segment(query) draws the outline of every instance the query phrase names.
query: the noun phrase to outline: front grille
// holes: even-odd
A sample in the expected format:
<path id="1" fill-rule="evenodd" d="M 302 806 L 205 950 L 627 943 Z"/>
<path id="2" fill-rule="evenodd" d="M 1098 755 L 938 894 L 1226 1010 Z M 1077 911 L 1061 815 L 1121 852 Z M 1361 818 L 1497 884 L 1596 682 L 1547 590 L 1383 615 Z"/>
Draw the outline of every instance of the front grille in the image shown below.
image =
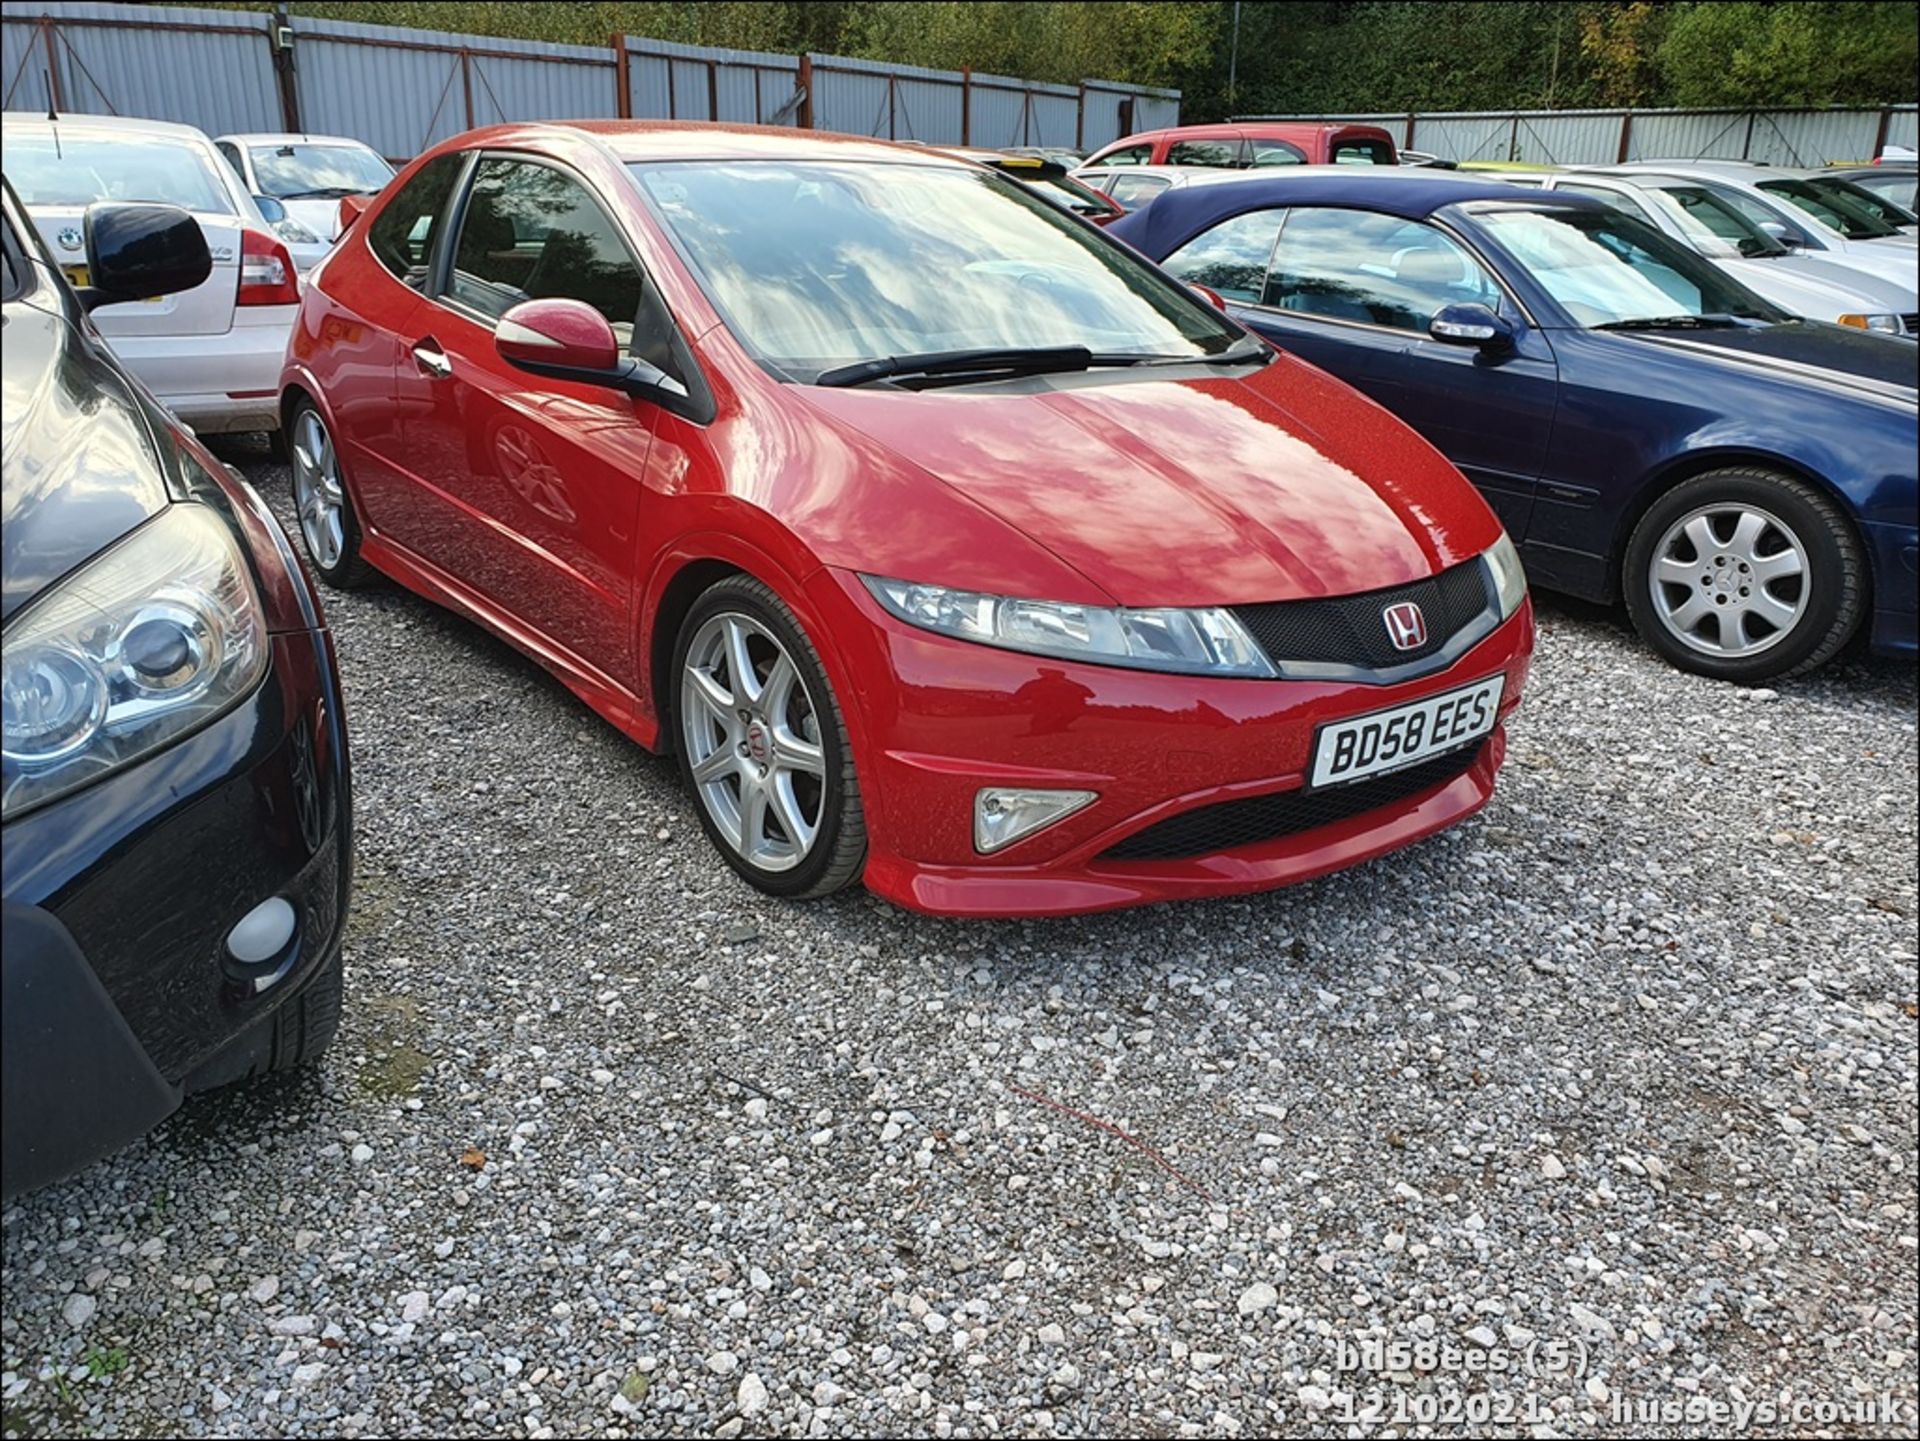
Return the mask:
<path id="1" fill-rule="evenodd" d="M 1903 332 L 1910 335 L 1920 334 L 1920 312 L 1902 314 L 1900 318 Z"/>
<path id="2" fill-rule="evenodd" d="M 1284 672 L 1288 664 L 1330 664 L 1376 669 L 1420 661 L 1440 651 L 1454 635 L 1496 603 L 1485 569 L 1477 559 L 1454 566 L 1434 577 L 1388 589 L 1329 598 L 1237 606 L 1233 612 L 1276 666 Z M 1424 646 L 1405 651 L 1394 648 L 1382 614 L 1388 607 L 1409 600 L 1420 605 L 1429 634 Z"/>
<path id="3" fill-rule="evenodd" d="M 1294 790 L 1205 806 L 1169 818 L 1124 839 L 1103 854 L 1114 860 L 1176 860 L 1221 852 L 1311 830 L 1398 802 L 1454 779 L 1470 770 L 1484 747 L 1485 741 L 1385 776 L 1319 791 Z"/>

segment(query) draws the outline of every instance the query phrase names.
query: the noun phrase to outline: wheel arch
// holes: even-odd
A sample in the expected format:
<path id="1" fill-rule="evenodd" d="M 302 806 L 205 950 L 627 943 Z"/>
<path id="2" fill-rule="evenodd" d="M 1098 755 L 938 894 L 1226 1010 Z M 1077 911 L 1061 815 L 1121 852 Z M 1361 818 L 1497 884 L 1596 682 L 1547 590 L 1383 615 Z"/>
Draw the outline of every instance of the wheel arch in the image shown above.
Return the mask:
<path id="1" fill-rule="evenodd" d="M 1611 603 L 1623 598 L 1627 581 L 1623 573 L 1630 539 L 1643 518 L 1660 498 L 1682 483 L 1717 470 L 1745 467 L 1772 471 L 1810 485 L 1834 504 L 1856 540 L 1864 546 L 1864 538 L 1845 492 L 1820 471 L 1784 455 L 1758 447 L 1727 446 L 1688 452 L 1675 457 L 1652 470 L 1621 512 L 1610 543 L 1606 567 Z"/>

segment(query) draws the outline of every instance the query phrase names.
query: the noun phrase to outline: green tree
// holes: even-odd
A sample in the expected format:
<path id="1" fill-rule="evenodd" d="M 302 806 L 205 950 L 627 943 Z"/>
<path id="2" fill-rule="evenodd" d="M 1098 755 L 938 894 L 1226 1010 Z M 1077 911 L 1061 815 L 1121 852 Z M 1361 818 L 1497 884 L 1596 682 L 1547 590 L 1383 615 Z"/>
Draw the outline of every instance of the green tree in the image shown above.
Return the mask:
<path id="1" fill-rule="evenodd" d="M 1920 52 L 1920 7 L 1912 3 L 1803 3 L 1799 0 L 1757 4 L 1752 0 L 1678 4 L 1656 58 L 1669 103 L 1687 106 L 1877 105 L 1914 99 Z"/>

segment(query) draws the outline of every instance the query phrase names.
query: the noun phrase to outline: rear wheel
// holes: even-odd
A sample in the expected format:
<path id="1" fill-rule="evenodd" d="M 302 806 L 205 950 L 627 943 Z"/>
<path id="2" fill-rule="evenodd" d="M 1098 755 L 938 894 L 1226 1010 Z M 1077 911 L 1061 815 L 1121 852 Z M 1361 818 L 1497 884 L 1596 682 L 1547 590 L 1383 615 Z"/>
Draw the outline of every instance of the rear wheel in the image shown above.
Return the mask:
<path id="1" fill-rule="evenodd" d="M 817 653 L 787 606 L 766 585 L 738 575 L 715 584 L 696 601 L 681 627 L 674 654 L 674 710 L 681 769 L 699 810 L 703 828 L 730 865 L 754 886 L 773 895 L 797 899 L 821 896 L 844 887 L 859 876 L 867 850 L 864 815 L 847 732 Z"/>
<path id="2" fill-rule="evenodd" d="M 302 400 L 293 413 L 288 441 L 293 495 L 303 545 L 310 563 L 330 586 L 346 590 L 364 585 L 375 574 L 360 554 L 362 532 L 346 486 L 338 453 L 324 418 L 311 402 Z"/>
<path id="3" fill-rule="evenodd" d="M 1802 480 L 1764 470 L 1741 468 L 1713 472 L 1688 480 L 1659 498 L 1632 532 L 1622 582 L 1630 615 L 1645 641 L 1681 669 L 1738 683 L 1755 683 L 1812 670 L 1836 653 L 1858 628 L 1866 607 L 1867 576 L 1858 541 L 1845 518 L 1824 494 Z"/>

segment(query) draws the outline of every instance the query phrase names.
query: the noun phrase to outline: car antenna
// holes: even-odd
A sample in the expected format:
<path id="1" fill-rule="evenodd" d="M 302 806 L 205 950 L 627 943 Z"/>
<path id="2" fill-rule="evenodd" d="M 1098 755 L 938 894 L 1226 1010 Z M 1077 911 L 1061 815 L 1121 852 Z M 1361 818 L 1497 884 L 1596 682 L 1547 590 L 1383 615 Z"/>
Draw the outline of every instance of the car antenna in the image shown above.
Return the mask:
<path id="1" fill-rule="evenodd" d="M 52 127 L 52 136 L 55 142 L 56 159 L 63 161 L 64 157 L 62 152 L 57 125 L 58 116 L 52 92 L 50 71 L 43 67 L 43 82 L 46 88 L 48 99 L 48 119 Z"/>

